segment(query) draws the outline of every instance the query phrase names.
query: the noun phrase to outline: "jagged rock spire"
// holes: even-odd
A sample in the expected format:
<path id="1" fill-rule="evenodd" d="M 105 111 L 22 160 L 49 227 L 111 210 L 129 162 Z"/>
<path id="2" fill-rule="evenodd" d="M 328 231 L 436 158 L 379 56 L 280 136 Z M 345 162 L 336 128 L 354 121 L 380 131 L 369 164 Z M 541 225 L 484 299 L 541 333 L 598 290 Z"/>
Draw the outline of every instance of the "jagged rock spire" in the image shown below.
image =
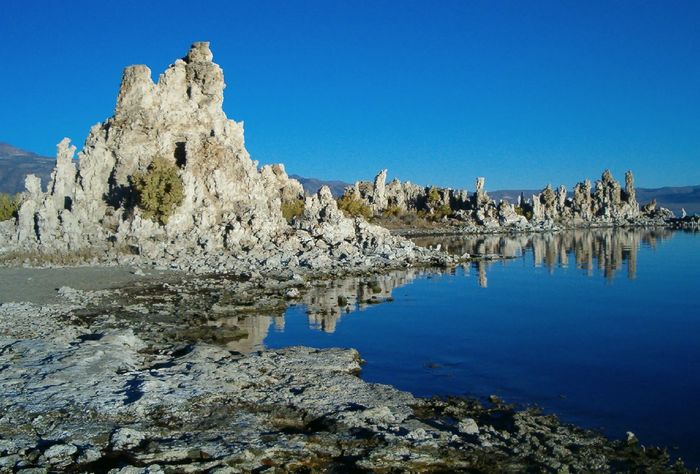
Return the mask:
<path id="1" fill-rule="evenodd" d="M 57 163 L 47 197 L 38 197 L 33 205 L 27 204 L 26 215 L 37 213 L 37 237 L 40 243 L 55 238 L 72 246 L 81 242 L 100 241 L 116 229 L 116 240 L 137 241 L 165 234 L 185 240 L 192 239 L 209 248 L 249 246 L 286 226 L 280 211 L 280 189 L 286 189 L 287 176 L 282 167 L 261 175 L 245 148 L 242 125 L 226 117 L 222 107 L 225 84 L 222 70 L 214 61 L 208 42 L 198 42 L 193 44 L 186 56 L 173 62 L 153 83 L 150 69 L 144 65 L 128 66 L 124 70 L 113 117 L 93 127 L 79 156 L 80 170 L 76 170 L 72 158 L 74 148 L 66 139 L 59 144 Z M 130 178 L 136 173 L 145 171 L 156 157 L 164 158 L 177 165 L 184 188 L 184 201 L 163 229 L 149 222 L 140 222 Z"/>
<path id="2" fill-rule="evenodd" d="M 224 77 L 206 42 L 194 43 L 186 56 L 175 61 L 153 82 L 150 69 L 143 65 L 129 66 L 124 70 L 113 117 L 93 126 L 79 155 L 79 171 L 72 160 L 75 149 L 67 138 L 59 144 L 56 165 L 48 191 L 43 193 L 38 179 L 31 176 L 27 179 L 27 192 L 10 234 L 5 223 L 0 228 L 0 240 L 9 235 L 20 248 L 50 253 L 86 248 L 95 254 L 109 257 L 113 250 L 128 248 L 140 258 L 200 270 L 229 269 L 237 265 L 264 264 L 271 267 L 302 265 L 317 268 L 334 264 L 330 255 L 364 265 L 370 259 L 377 260 L 393 258 L 413 259 L 413 244 L 369 223 L 348 219 L 340 212 L 327 187 L 306 200 L 304 213 L 292 220 L 293 228 L 282 215 L 282 200 L 298 201 L 304 196 L 301 184 L 289 178 L 282 165 L 267 165 L 260 168 L 250 157 L 244 145 L 243 125 L 227 118 L 223 110 Z M 146 172 L 156 158 L 182 181 L 182 200 L 164 225 L 144 217 L 133 181 L 135 174 Z M 386 174 L 376 182 L 380 195 Z M 240 263 L 232 254 L 248 263 Z"/>

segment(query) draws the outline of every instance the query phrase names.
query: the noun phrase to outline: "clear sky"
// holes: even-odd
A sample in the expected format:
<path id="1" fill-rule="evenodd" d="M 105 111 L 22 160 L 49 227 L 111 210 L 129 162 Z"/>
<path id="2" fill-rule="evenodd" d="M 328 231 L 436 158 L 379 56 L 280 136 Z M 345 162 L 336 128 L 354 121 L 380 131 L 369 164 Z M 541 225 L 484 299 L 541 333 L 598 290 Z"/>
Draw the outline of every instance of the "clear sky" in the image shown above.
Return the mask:
<path id="1" fill-rule="evenodd" d="M 53 157 L 56 143 L 68 135 L 80 149 L 90 127 L 112 114 L 123 66 L 146 63 L 156 76 L 198 40 L 211 41 L 215 61 L 223 67 L 227 84 L 224 107 L 229 118 L 245 121 L 247 146 L 253 158 L 263 163 L 284 162 L 289 173 L 349 181 L 372 178 L 379 168 L 390 168 L 388 177 L 473 190 L 475 176 L 486 176 L 487 189 L 540 187 L 547 183 L 572 185 L 585 177 L 597 178 L 606 166 L 620 179 L 626 169 L 634 169 L 639 186 L 700 184 L 700 1 L 446 1 L 352 1 L 330 0 L 222 2 L 170 1 L 55 1 L 1 0 L 0 13 L 0 140 Z"/>

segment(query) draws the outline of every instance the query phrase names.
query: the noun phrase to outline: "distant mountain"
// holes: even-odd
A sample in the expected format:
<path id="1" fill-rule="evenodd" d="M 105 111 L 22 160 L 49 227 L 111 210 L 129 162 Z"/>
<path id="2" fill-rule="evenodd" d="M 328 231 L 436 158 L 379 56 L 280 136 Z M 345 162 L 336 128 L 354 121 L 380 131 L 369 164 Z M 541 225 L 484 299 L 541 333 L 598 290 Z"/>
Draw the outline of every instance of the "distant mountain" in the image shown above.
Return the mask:
<path id="1" fill-rule="evenodd" d="M 55 158 L 44 157 L 28 151 L 20 149 L 9 144 L 0 142 L 0 192 L 13 194 L 19 192 L 24 191 L 24 180 L 27 174 L 34 174 L 40 177 L 45 188 L 47 184 L 55 163 Z"/>
<path id="2" fill-rule="evenodd" d="M 314 194 L 324 185 L 329 187 L 334 197 L 340 197 L 343 193 L 345 188 L 351 184 L 336 180 L 321 180 L 313 178 L 307 178 L 294 174 L 289 176 L 299 181 L 307 194 Z"/>
<path id="3" fill-rule="evenodd" d="M 531 199 L 533 195 L 538 194 L 543 190 L 541 189 L 536 190 L 532 189 L 527 190 L 523 189 L 518 190 L 501 190 L 491 191 L 487 190 L 487 195 L 497 202 L 500 200 L 506 200 L 512 203 L 517 203 L 517 200 L 521 193 L 523 194 L 525 199 Z"/>
<path id="4" fill-rule="evenodd" d="M 670 209 L 679 215 L 681 207 L 689 214 L 700 213 L 700 184 L 693 186 L 673 187 L 651 188 L 637 188 L 637 200 L 641 203 L 646 203 L 656 198 L 658 204 L 662 206 Z"/>

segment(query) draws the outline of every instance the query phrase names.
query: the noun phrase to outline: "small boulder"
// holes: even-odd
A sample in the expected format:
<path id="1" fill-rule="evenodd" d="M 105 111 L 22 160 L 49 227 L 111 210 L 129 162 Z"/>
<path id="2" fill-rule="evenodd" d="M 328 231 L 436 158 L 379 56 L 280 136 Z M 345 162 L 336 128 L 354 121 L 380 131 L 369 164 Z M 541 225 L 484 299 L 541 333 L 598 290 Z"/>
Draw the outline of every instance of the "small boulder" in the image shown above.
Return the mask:
<path id="1" fill-rule="evenodd" d="M 458 423 L 458 428 L 461 433 L 471 435 L 479 435 L 479 428 L 477 424 L 474 419 L 470 418 L 466 418 Z"/>
<path id="2" fill-rule="evenodd" d="M 298 289 L 296 288 L 291 288 L 287 290 L 285 294 L 288 299 L 295 299 L 299 297 L 300 295 L 300 293 Z"/>
<path id="3" fill-rule="evenodd" d="M 76 446 L 72 444 L 57 444 L 48 448 L 43 454 L 44 457 L 47 463 L 56 466 L 66 466 L 72 463 L 74 457 L 78 450 Z"/>
<path id="4" fill-rule="evenodd" d="M 113 451 L 121 451 L 131 449 L 140 445 L 145 438 L 145 434 L 130 428 L 117 428 L 112 434 L 110 438 L 110 446 Z"/>

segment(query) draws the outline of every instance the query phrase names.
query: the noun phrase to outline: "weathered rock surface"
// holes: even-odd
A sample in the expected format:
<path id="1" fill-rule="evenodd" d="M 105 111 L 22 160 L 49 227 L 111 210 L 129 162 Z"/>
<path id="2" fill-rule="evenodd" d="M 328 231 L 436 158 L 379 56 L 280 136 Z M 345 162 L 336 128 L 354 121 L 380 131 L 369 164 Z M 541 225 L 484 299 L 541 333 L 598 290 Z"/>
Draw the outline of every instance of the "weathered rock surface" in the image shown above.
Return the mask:
<path id="1" fill-rule="evenodd" d="M 304 198 L 300 182 L 289 178 L 282 164 L 258 168 L 244 146 L 243 124 L 227 118 L 222 109 L 224 82 L 222 69 L 213 62 L 208 43 L 195 43 L 187 55 L 170 66 L 154 84 L 149 68 L 142 65 L 127 67 L 124 71 L 113 117 L 93 126 L 79 156 L 79 167 L 73 160 L 75 149 L 66 138 L 58 146 L 56 166 L 46 193 L 42 192 L 40 180 L 32 176 L 27 177 L 25 196 L 16 222 L 3 224 L 0 230 L 0 250 L 4 252 L 38 252 L 47 256 L 88 254 L 97 260 L 150 261 L 197 271 L 227 271 L 252 265 L 285 266 L 306 265 L 319 268 L 344 255 L 344 264 L 375 263 L 367 260 L 377 256 L 381 259 L 409 261 L 424 258 L 425 252 L 414 252 L 411 242 L 391 236 L 381 228 L 347 218 L 337 210 L 326 187 L 307 200 L 303 217 L 291 227 L 282 216 L 281 203 Z M 146 218 L 138 204 L 133 178 L 135 174 L 145 172 L 157 157 L 175 165 L 183 186 L 183 200 L 164 225 Z"/>

